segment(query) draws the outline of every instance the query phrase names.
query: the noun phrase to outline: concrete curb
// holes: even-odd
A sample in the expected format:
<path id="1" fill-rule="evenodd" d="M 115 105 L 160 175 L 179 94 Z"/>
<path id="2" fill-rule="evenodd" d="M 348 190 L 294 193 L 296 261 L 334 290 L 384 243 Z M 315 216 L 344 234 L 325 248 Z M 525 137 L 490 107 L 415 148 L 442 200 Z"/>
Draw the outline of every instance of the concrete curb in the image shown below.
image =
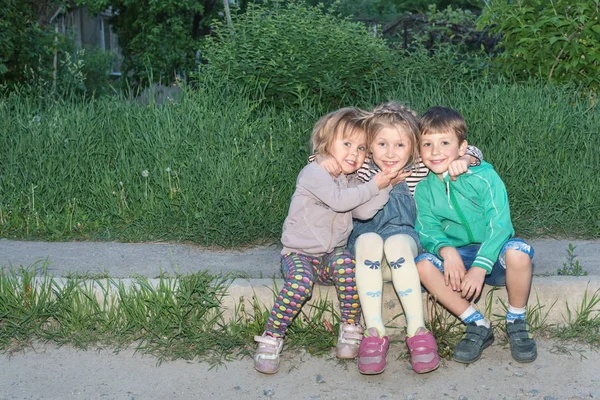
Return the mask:
<path id="1" fill-rule="evenodd" d="M 530 319 L 536 315 L 547 324 L 563 325 L 569 322 L 569 311 L 573 319 L 587 297 L 588 301 L 595 294 L 600 296 L 600 276 L 587 276 L 583 277 L 534 277 L 529 304 L 529 310 L 539 310 L 535 312 L 530 312 Z M 228 321 L 243 317 L 241 310 L 248 315 L 254 315 L 254 305 L 259 304 L 261 312 L 271 308 L 276 294 L 285 282 L 280 279 L 246 279 L 238 278 L 230 281 L 221 309 L 224 319 Z M 113 299 L 110 295 L 121 285 L 126 289 L 136 286 L 142 286 L 139 279 L 83 279 L 81 284 L 92 290 L 99 304 L 111 305 Z M 405 320 L 399 300 L 390 283 L 385 283 L 383 293 L 383 308 L 382 317 L 388 327 L 401 328 L 405 326 Z M 491 307 L 492 315 L 504 316 L 507 297 L 505 288 L 492 288 L 486 286 L 477 304 L 478 308 L 483 311 Z M 311 314 L 312 308 L 324 301 L 331 302 L 339 313 L 335 290 L 333 286 L 316 285 L 311 299 L 303 309 L 305 313 Z M 162 284 L 174 289 L 179 284 L 176 278 L 160 279 L 144 279 L 143 283 L 155 289 Z M 423 301 L 426 312 L 426 319 L 430 319 L 434 310 L 433 301 L 423 292 Z M 55 285 L 60 288 L 68 284 L 69 278 L 52 278 Z M 35 277 L 34 280 L 38 286 L 44 281 L 44 277 Z"/>
<path id="2" fill-rule="evenodd" d="M 280 246 L 266 246 L 241 250 L 213 251 L 190 245 L 179 244 L 71 242 L 67 243 L 14 241 L 2 239 L 0 243 L 0 267 L 20 266 L 36 268 L 33 272 L 40 278 L 47 272 L 60 285 L 66 284 L 65 277 L 72 273 L 92 276 L 96 274 L 111 276 L 112 286 L 122 284 L 127 288 L 140 280 L 127 278 L 133 276 L 143 276 L 148 285 L 158 287 L 160 281 L 153 278 L 163 273 L 172 276 L 191 274 L 203 270 L 213 275 L 236 276 L 231 282 L 224 300 L 223 309 L 225 319 L 240 318 L 236 313 L 243 307 L 246 313 L 253 313 L 253 303 L 259 303 L 263 309 L 271 309 L 276 291 L 283 286 L 279 264 Z M 529 304 L 529 309 L 540 309 L 539 316 L 545 317 L 548 324 L 563 324 L 567 321 L 570 309 L 572 315 L 580 308 L 585 296 L 600 295 L 600 240 L 572 240 L 539 239 L 531 241 L 536 251 L 533 284 Z M 386 284 L 383 293 L 383 320 L 391 326 L 404 327 L 405 321 L 399 301 L 390 284 Z M 565 250 L 569 244 L 577 245 L 576 258 L 590 276 L 556 276 L 557 269 L 569 262 Z M 506 289 L 500 288 L 489 297 L 490 288 L 486 288 L 478 303 L 481 310 L 488 308 L 488 300 L 493 314 L 504 315 L 503 303 L 506 304 Z M 337 307 L 334 287 L 317 285 L 307 307 L 302 310 L 306 313 L 313 306 L 324 300 L 330 301 Z M 97 299 L 104 304 L 103 284 L 106 287 L 106 279 L 84 281 L 93 289 Z M 432 311 L 431 304 L 425 303 L 428 316 Z"/>
<path id="3" fill-rule="evenodd" d="M 568 309 L 574 317 L 581 306 L 585 296 L 588 300 L 595 294 L 600 296 L 600 276 L 584 277 L 534 277 L 531 294 L 528 305 L 530 310 L 538 308 L 540 317 L 545 319 L 545 323 L 558 325 L 565 324 L 568 320 Z M 273 304 L 275 295 L 283 285 L 283 280 L 254 279 L 248 280 L 236 279 L 231 285 L 228 290 L 229 295 L 224 299 L 224 310 L 227 318 L 233 318 L 236 310 L 243 303 L 246 310 L 252 310 L 252 304 L 254 300 L 266 308 L 270 308 Z M 399 328 L 404 327 L 406 321 L 402 314 L 402 308 L 391 283 L 385 283 L 383 293 L 383 319 L 388 326 Z M 486 286 L 476 306 L 482 311 L 491 306 L 492 314 L 505 315 L 505 309 L 503 304 L 507 304 L 507 296 L 505 288 L 501 287 L 493 289 Z M 331 301 L 339 311 L 334 286 L 328 286 L 316 285 L 313 296 L 307 305 L 314 305 L 323 300 Z M 427 319 L 431 318 L 432 304 L 427 303 L 427 294 L 423 293 L 423 302 L 425 306 Z"/>

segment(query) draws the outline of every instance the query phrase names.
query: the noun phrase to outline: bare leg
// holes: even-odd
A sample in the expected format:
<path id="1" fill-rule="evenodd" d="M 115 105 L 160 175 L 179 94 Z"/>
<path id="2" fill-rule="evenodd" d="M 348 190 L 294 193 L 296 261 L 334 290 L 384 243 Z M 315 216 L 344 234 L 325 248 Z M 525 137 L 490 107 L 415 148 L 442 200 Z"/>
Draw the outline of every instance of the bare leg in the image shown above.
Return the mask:
<path id="1" fill-rule="evenodd" d="M 451 286 L 445 284 L 444 276 L 429 260 L 422 260 L 417 263 L 417 268 L 421 282 L 430 293 L 436 296 L 438 301 L 451 312 L 457 316 L 459 316 L 470 306 L 470 302 L 461 297 L 461 293 L 453 291 Z"/>
<path id="2" fill-rule="evenodd" d="M 508 300 L 510 305 L 519 308 L 525 307 L 527 303 L 530 291 L 532 276 L 532 262 L 529 255 L 521 251 L 512 249 L 508 249 L 505 254 L 506 264 L 506 286 L 508 294 Z"/>

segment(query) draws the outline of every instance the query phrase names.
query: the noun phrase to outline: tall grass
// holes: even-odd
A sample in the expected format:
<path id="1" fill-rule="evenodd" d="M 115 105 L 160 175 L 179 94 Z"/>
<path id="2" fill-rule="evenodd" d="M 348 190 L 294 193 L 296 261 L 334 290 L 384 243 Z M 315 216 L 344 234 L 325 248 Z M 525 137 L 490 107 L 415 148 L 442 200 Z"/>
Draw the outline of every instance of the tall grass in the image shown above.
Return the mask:
<path id="1" fill-rule="evenodd" d="M 16 93 L 0 98 L 0 236 L 52 240 L 84 239 L 133 241 L 154 240 L 189 240 L 205 245 L 235 246 L 278 239 L 298 171 L 305 165 L 312 125 L 325 110 L 317 103 L 306 102 L 300 106 L 272 105 L 250 100 L 249 91 L 231 86 L 224 80 L 208 78 L 193 89 L 185 88 L 180 102 L 146 106 L 122 97 L 69 101 L 49 101 Z M 482 149 L 487 160 L 494 164 L 507 186 L 515 228 L 522 236 L 553 235 L 600 237 L 600 187 L 597 176 L 600 170 L 600 114 L 593 101 L 566 90 L 535 85 L 521 86 L 487 82 L 407 78 L 385 93 L 375 90 L 352 102 L 365 108 L 389 99 L 403 100 L 420 112 L 437 103 L 457 108 L 465 115 L 469 128 L 469 141 Z"/>
<path id="2" fill-rule="evenodd" d="M 299 167 L 306 162 L 310 129 L 320 113 L 307 108 L 301 111 L 262 106 L 249 100 L 243 91 L 215 83 L 195 91 L 185 90 L 180 103 L 144 106 L 123 98 L 103 98 L 98 100 L 47 103 L 13 95 L 0 101 L 0 234 L 5 237 L 41 237 L 47 239 L 87 238 L 113 240 L 190 240 L 204 244 L 238 245 L 258 240 L 269 240 L 278 236 Z"/>
<path id="3" fill-rule="evenodd" d="M 512 219 L 518 234 L 528 237 L 545 236 L 600 237 L 600 205 L 599 196 L 600 152 L 593 150 L 600 148 L 600 108 L 595 97 L 587 98 L 577 91 L 535 84 L 521 85 L 485 81 L 467 82 L 446 81 L 442 82 L 424 79 L 408 81 L 397 91 L 386 95 L 390 98 L 406 100 L 421 113 L 433 105 L 445 105 L 459 110 L 465 117 L 468 127 L 468 141 L 483 150 L 485 159 L 492 163 L 506 185 L 510 202 Z"/>

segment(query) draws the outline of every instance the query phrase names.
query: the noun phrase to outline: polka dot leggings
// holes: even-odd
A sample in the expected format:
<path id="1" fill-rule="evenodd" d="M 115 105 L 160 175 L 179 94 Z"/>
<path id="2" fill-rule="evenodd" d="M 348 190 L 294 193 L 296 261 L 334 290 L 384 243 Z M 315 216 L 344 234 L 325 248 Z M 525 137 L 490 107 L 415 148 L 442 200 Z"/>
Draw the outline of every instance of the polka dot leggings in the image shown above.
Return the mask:
<path id="1" fill-rule="evenodd" d="M 281 256 L 281 264 L 285 279 L 285 283 L 276 300 L 267 323 L 266 333 L 274 337 L 284 337 L 289 326 L 304 304 L 311 298 L 313 285 L 317 283 L 328 285 L 334 284 L 340 301 L 341 321 L 347 323 L 359 323 L 361 311 L 357 291 L 355 273 L 355 261 L 352 254 L 348 250 L 340 248 L 330 253 L 320 257 L 316 257 L 297 253 L 289 253 Z"/>

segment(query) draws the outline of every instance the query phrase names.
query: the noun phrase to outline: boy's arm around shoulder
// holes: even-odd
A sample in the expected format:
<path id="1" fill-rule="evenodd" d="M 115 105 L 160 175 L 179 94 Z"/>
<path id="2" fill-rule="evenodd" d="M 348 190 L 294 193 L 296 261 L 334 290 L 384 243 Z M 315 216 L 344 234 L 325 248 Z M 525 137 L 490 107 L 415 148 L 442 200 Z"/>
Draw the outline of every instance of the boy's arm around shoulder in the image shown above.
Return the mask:
<path id="1" fill-rule="evenodd" d="M 340 187 L 332 177 L 321 166 L 316 163 L 311 163 L 303 168 L 298 177 L 297 182 L 297 190 L 305 190 L 325 204 L 332 210 L 336 212 L 348 212 L 368 201 L 379 193 L 379 190 L 376 183 L 372 181 L 360 185 L 345 187 Z M 336 179 L 345 179 L 343 176 Z"/>
<path id="2" fill-rule="evenodd" d="M 486 237 L 482 242 L 476 258 L 472 265 L 483 268 L 490 273 L 503 245 L 509 239 L 515 234 L 510 215 L 510 210 L 506 188 L 500 177 L 492 167 L 488 163 L 483 163 L 482 167 L 474 168 L 474 172 L 470 178 L 474 189 L 478 192 L 481 197 L 485 213 Z"/>
<path id="3" fill-rule="evenodd" d="M 417 185 L 415 189 L 414 195 L 417 211 L 417 216 L 415 224 L 415 228 L 419 235 L 423 248 L 428 252 L 438 255 L 441 248 L 453 245 L 445 234 L 440 219 L 433 213 L 431 189 L 430 189 L 426 178 Z"/>

